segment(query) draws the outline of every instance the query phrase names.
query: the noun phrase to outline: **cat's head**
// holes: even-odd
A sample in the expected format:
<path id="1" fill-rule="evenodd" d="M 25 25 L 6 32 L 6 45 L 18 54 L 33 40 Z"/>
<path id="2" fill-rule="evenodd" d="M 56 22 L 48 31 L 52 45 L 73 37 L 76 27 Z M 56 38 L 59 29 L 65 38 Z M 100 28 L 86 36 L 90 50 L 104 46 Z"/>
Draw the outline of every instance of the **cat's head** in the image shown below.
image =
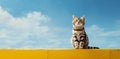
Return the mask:
<path id="1" fill-rule="evenodd" d="M 79 17 L 79 18 L 73 15 L 72 18 L 73 18 L 72 23 L 74 29 L 83 29 L 85 24 L 85 16 Z"/>

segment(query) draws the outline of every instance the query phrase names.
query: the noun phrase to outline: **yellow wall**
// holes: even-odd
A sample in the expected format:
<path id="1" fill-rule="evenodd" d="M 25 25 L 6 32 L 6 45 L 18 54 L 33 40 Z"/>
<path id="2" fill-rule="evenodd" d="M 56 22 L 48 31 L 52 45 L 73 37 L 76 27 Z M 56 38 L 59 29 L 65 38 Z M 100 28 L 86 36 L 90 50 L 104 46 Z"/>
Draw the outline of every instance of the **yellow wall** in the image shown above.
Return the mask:
<path id="1" fill-rule="evenodd" d="M 73 49 L 63 49 L 59 50 L 61 49 L 57 50 L 53 49 L 54 50 L 51 49 L 47 49 L 49 50 L 0 50 L 0 59 L 120 59 L 120 50 L 118 49 L 81 49 L 77 50 Z"/>

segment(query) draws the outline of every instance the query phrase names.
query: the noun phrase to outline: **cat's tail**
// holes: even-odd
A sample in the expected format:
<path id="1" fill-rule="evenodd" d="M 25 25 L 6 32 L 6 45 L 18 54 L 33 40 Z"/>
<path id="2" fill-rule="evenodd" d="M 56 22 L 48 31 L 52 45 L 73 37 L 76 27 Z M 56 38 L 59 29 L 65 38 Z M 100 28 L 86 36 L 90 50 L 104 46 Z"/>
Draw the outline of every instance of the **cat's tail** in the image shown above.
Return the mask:
<path id="1" fill-rule="evenodd" d="M 94 47 L 88 46 L 87 49 L 101 49 L 98 47 Z"/>

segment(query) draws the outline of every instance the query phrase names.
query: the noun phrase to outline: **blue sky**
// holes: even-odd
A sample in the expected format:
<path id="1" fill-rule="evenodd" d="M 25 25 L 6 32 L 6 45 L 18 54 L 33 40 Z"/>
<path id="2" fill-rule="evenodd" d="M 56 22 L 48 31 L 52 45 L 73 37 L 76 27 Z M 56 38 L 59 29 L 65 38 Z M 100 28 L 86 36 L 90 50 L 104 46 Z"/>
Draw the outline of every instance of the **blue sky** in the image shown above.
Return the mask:
<path id="1" fill-rule="evenodd" d="M 0 48 L 72 48 L 72 46 L 70 42 L 70 39 L 72 35 L 72 15 L 76 15 L 78 17 L 85 15 L 86 17 L 86 22 L 85 29 L 88 35 L 90 43 L 89 45 L 92 46 L 97 46 L 101 48 L 120 48 L 120 43 L 119 45 L 120 39 L 120 16 L 120 1 L 118 0 L 0 0 Z"/>

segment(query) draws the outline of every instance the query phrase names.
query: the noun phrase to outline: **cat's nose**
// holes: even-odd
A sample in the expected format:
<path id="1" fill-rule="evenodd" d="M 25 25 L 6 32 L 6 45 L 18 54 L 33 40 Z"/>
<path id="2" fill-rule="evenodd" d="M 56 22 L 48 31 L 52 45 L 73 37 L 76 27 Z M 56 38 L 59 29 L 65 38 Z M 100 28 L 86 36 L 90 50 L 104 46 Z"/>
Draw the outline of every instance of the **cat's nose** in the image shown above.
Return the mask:
<path id="1" fill-rule="evenodd" d="M 78 24 L 80 24 L 80 21 L 78 21 Z"/>

